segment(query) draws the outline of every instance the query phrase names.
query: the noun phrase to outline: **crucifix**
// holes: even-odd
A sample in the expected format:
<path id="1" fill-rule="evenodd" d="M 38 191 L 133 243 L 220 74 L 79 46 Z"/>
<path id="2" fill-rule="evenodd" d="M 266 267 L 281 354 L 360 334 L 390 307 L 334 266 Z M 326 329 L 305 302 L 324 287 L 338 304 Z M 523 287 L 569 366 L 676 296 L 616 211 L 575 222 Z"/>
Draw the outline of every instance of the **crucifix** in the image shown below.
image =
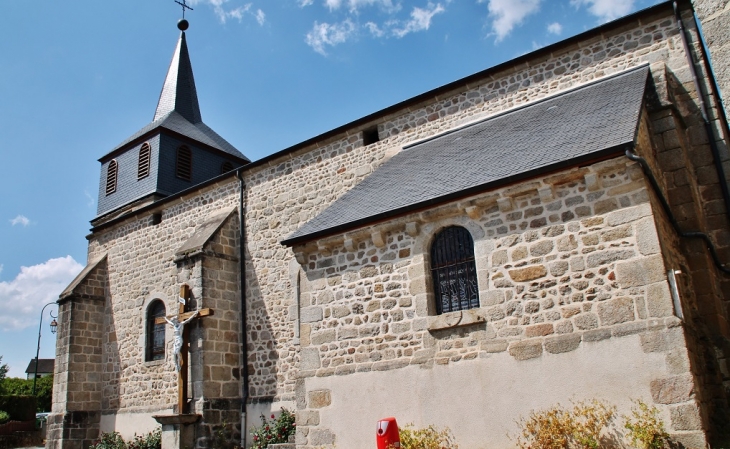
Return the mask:
<path id="1" fill-rule="evenodd" d="M 186 4 L 186 0 L 182 0 L 182 2 L 175 0 L 175 4 L 176 3 L 182 6 L 182 15 L 184 20 L 185 15 L 185 11 L 186 9 L 193 10 L 193 8 L 192 8 Z"/>
<path id="2" fill-rule="evenodd" d="M 173 333 L 174 343 L 173 347 L 178 375 L 178 414 L 185 414 L 187 409 L 188 363 L 189 341 L 189 329 L 184 326 L 194 319 L 213 315 L 215 310 L 208 308 L 192 311 L 186 311 L 190 290 L 189 285 L 183 284 L 180 289 L 180 296 L 178 302 L 178 314 L 165 317 L 160 317 L 155 319 L 155 324 L 169 324 L 173 329 Z"/>

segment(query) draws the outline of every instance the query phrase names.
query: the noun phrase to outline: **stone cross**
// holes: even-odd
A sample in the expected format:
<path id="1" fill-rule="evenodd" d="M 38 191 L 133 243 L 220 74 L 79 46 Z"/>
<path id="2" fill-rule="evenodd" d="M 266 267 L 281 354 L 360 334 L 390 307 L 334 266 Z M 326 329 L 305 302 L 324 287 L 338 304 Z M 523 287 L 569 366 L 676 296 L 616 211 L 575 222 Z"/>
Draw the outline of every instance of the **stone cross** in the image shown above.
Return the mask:
<path id="1" fill-rule="evenodd" d="M 190 291 L 189 286 L 184 283 L 180 289 L 180 297 L 177 315 L 173 315 L 166 317 L 160 317 L 155 319 L 155 324 L 160 324 L 171 323 L 175 332 L 176 367 L 178 372 L 178 415 L 186 414 L 187 402 L 188 371 L 189 333 L 189 329 L 183 325 L 195 318 L 200 318 L 213 315 L 215 310 L 207 308 L 194 311 L 187 311 L 186 308 Z"/>

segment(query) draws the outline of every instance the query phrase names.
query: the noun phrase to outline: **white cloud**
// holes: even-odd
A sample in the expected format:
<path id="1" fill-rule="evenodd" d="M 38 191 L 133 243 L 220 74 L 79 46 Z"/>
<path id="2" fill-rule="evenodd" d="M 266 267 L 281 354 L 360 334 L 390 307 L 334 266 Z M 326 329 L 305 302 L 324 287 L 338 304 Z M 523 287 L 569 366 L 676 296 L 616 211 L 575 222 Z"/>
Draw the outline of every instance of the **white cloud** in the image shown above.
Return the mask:
<path id="1" fill-rule="evenodd" d="M 583 6 L 587 6 L 589 13 L 597 17 L 602 22 L 606 22 L 626 15 L 633 11 L 635 0 L 571 0 L 571 5 L 577 8 Z"/>
<path id="2" fill-rule="evenodd" d="M 393 0 L 346 0 L 346 2 L 348 9 L 351 13 L 357 13 L 361 8 L 376 5 L 381 7 L 385 12 L 392 13 L 398 11 L 401 7 L 398 2 L 394 3 Z M 324 3 L 331 11 L 339 9 L 343 4 L 343 0 L 324 0 Z M 311 1 L 309 0 L 299 0 L 302 1 Z"/>
<path id="3" fill-rule="evenodd" d="M 265 22 L 265 14 L 261 9 L 257 9 L 256 13 L 255 14 L 256 19 L 259 24 L 259 25 L 263 25 Z"/>
<path id="4" fill-rule="evenodd" d="M 325 4 L 330 10 L 334 10 L 339 9 L 342 3 L 342 0 L 325 0 Z"/>
<path id="5" fill-rule="evenodd" d="M 514 27 L 522 23 L 527 16 L 537 12 L 542 0 L 479 0 L 479 3 L 488 2 L 489 16 L 493 18 L 492 23 L 492 31 L 497 37 L 495 42 L 500 42 L 512 31 Z"/>
<path id="6" fill-rule="evenodd" d="M 313 4 L 313 0 L 299 0 L 299 6 L 303 8 L 304 7 L 309 6 Z"/>
<path id="7" fill-rule="evenodd" d="M 373 36 L 378 38 L 383 36 L 386 32 L 382 29 L 376 24 L 372 22 L 368 22 L 364 25 Z"/>
<path id="8" fill-rule="evenodd" d="M 87 199 L 87 207 L 91 208 L 92 207 L 94 206 L 95 200 L 93 196 L 87 191 L 85 189 L 84 194 Z"/>
<path id="9" fill-rule="evenodd" d="M 19 224 L 25 227 L 26 227 L 30 224 L 30 220 L 26 217 L 23 215 L 18 215 L 13 219 L 9 220 L 12 226 L 18 225 Z"/>
<path id="10" fill-rule="evenodd" d="M 394 35 L 400 38 L 411 32 L 415 32 L 429 29 L 433 16 L 446 10 L 440 4 L 429 4 L 426 10 L 416 7 L 414 7 L 411 13 L 411 19 L 405 23 L 405 25 L 401 28 L 396 28 L 392 31 Z"/>
<path id="11" fill-rule="evenodd" d="M 222 24 L 226 23 L 228 19 L 235 19 L 242 23 L 245 16 L 249 14 L 256 19 L 261 26 L 265 21 L 265 13 L 260 8 L 253 12 L 253 3 L 247 3 L 243 5 L 232 8 L 226 8 L 226 4 L 231 0 L 188 0 L 193 7 L 199 4 L 207 4 L 213 8 L 214 12 Z M 312 0 L 300 0 L 300 3 L 309 2 L 306 4 L 311 4 Z"/>
<path id="12" fill-rule="evenodd" d="M 0 274 L 1 274 L 4 268 L 4 265 L 2 264 L 0 264 Z"/>
<path id="13" fill-rule="evenodd" d="M 44 304 L 57 300 L 59 295 L 81 270 L 83 266 L 75 261 L 70 255 L 63 258 L 51 259 L 43 263 L 29 267 L 21 267 L 21 272 L 10 282 L 0 282 L 0 309 L 4 311 L 0 316 L 0 328 L 5 331 L 12 330 L 20 330 L 37 324 L 40 312 Z"/>
<path id="14" fill-rule="evenodd" d="M 562 34 L 562 26 L 559 22 L 555 22 L 548 25 L 547 28 L 548 33 L 558 35 Z"/>
<path id="15" fill-rule="evenodd" d="M 334 46 L 345 42 L 356 34 L 356 28 L 354 24 L 350 19 L 347 19 L 341 23 L 335 24 L 321 23 L 315 22 L 312 30 L 306 36 L 306 43 L 310 46 L 317 52 L 323 55 L 327 55 L 325 48 L 327 46 Z"/>

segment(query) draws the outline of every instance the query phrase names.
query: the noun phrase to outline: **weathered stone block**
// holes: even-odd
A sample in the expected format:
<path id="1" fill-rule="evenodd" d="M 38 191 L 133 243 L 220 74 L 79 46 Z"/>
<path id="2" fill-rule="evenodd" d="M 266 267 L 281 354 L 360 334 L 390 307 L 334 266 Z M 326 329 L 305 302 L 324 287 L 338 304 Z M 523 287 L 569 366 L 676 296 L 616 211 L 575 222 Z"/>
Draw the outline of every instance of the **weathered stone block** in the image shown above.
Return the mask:
<path id="1" fill-rule="evenodd" d="M 592 253 L 586 257 L 586 263 L 589 268 L 594 268 L 602 265 L 606 265 L 621 260 L 625 260 L 635 256 L 635 251 L 628 249 L 624 250 L 609 250 Z"/>
<path id="2" fill-rule="evenodd" d="M 544 324 L 539 324 L 526 327 L 525 332 L 526 337 L 531 337 L 544 336 L 549 335 L 554 333 L 554 329 L 552 323 L 542 323 Z"/>
<path id="3" fill-rule="evenodd" d="M 648 312 L 650 317 L 659 317 L 672 316 L 674 313 L 674 308 L 668 284 L 665 282 L 659 282 L 647 286 L 646 295 Z"/>
<path id="4" fill-rule="evenodd" d="M 691 404 L 685 404 L 670 408 L 671 424 L 672 430 L 679 431 L 683 431 L 702 430 L 702 422 L 697 405 L 693 403 Z"/>
<path id="5" fill-rule="evenodd" d="M 302 323 L 309 323 L 321 321 L 323 318 L 323 309 L 320 307 L 306 307 L 301 309 L 300 314 L 300 319 Z"/>
<path id="6" fill-rule="evenodd" d="M 581 330 L 587 330 L 594 329 L 598 327 L 598 316 L 593 313 L 585 313 L 580 315 L 579 315 L 574 318 L 574 322 L 577 328 Z"/>
<path id="7" fill-rule="evenodd" d="M 562 335 L 546 338 L 545 343 L 545 349 L 547 352 L 555 354 L 573 351 L 579 347 L 581 340 L 581 336 L 578 334 L 570 334 L 566 335 Z"/>
<path id="8" fill-rule="evenodd" d="M 628 297 L 620 297 L 614 299 L 599 303 L 597 307 L 598 314 L 602 326 L 608 326 L 629 321 L 633 321 L 635 319 L 634 310 L 634 304 L 632 299 Z"/>
<path id="9" fill-rule="evenodd" d="M 324 390 L 314 390 L 309 392 L 308 397 L 308 403 L 309 407 L 314 409 L 321 408 L 331 405 L 331 394 L 330 390 L 322 389 Z"/>
<path id="10" fill-rule="evenodd" d="M 616 226 L 635 221 L 641 218 L 651 215 L 651 209 L 650 204 L 647 203 L 636 206 L 622 209 L 609 213 L 606 218 L 606 223 L 610 226 Z"/>
<path id="11" fill-rule="evenodd" d="M 547 268 L 543 265 L 537 265 L 519 269 L 509 270 L 509 274 L 512 279 L 517 282 L 525 282 L 533 280 L 538 279 L 547 275 Z"/>
<path id="12" fill-rule="evenodd" d="M 317 369 L 321 367 L 321 361 L 319 349 L 315 348 L 301 348 L 300 363 L 301 370 L 312 370 Z"/>
<path id="13" fill-rule="evenodd" d="M 622 288 L 642 286 L 665 280 L 666 278 L 662 256 L 658 254 L 651 256 L 616 264 L 616 279 Z"/>
<path id="14" fill-rule="evenodd" d="M 480 342 L 480 349 L 485 351 L 489 353 L 497 353 L 506 351 L 508 347 L 508 342 L 505 340 L 492 340 L 490 341 L 484 341 Z"/>
<path id="15" fill-rule="evenodd" d="M 685 402 L 691 399 L 694 395 L 694 385 L 691 374 L 687 374 L 655 380 L 651 382 L 650 387 L 652 397 L 655 403 L 664 404 L 673 404 Z"/>
<path id="16" fill-rule="evenodd" d="M 539 340 L 527 340 L 513 343 L 509 347 L 509 352 L 516 360 L 526 360 L 538 357 L 542 355 L 543 349 L 542 342 Z"/>
<path id="17" fill-rule="evenodd" d="M 309 432 L 308 437 L 309 444 L 315 447 L 320 446 L 331 445 L 335 443 L 335 435 L 328 429 L 320 429 L 314 428 Z"/>
<path id="18" fill-rule="evenodd" d="M 301 410 L 296 412 L 296 422 L 298 426 L 315 426 L 319 425 L 320 419 L 319 415 L 319 411 L 311 411 Z"/>
<path id="19" fill-rule="evenodd" d="M 659 253 L 661 249 L 653 217 L 650 216 L 642 219 L 637 222 L 635 226 L 636 228 L 636 238 L 639 251 L 642 255 L 650 255 Z"/>

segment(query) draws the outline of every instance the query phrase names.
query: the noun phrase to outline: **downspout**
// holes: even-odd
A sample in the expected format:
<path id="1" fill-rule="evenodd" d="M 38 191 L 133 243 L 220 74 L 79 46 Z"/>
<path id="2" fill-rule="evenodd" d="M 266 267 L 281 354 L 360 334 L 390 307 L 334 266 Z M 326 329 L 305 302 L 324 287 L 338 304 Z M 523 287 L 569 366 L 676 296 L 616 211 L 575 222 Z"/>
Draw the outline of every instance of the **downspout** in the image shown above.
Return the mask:
<path id="1" fill-rule="evenodd" d="M 243 384 L 241 398 L 241 447 L 246 449 L 247 421 L 247 405 L 249 389 L 248 362 L 248 344 L 247 321 L 246 291 L 245 248 L 245 237 L 244 202 L 245 184 L 242 171 L 240 168 L 236 173 L 239 180 L 240 191 L 238 212 L 239 224 L 239 251 L 240 285 L 241 323 L 242 345 L 242 351 L 241 374 Z"/>
<path id="2" fill-rule="evenodd" d="M 726 274 L 730 274 L 730 269 L 725 267 L 720 260 L 713 243 L 707 235 L 701 232 L 695 231 L 690 231 L 686 232 L 682 230 L 670 208 L 669 203 L 662 191 L 657 180 L 654 176 L 646 160 L 636 154 L 632 147 L 628 147 L 625 152 L 626 157 L 633 161 L 638 162 L 641 166 L 643 171 L 647 178 L 672 226 L 679 236 L 685 238 L 699 239 L 703 240 L 708 250 L 717 269 Z"/>
<path id="3" fill-rule="evenodd" d="M 709 117 L 703 94 L 698 79 L 697 71 L 688 42 L 685 29 L 678 8 L 677 2 L 674 0 L 673 5 L 675 17 L 678 24 L 678 28 L 682 41 L 692 76 L 695 89 L 697 93 L 699 105 L 706 132 L 708 138 L 724 201 L 726 210 L 726 215 L 730 216 L 730 191 L 720 157 L 719 151 L 712 126 L 709 120 Z M 718 108 L 722 110 L 722 104 L 718 99 Z M 708 70 L 709 75 L 712 79 L 711 71 Z M 703 50 L 704 56 L 704 50 L 703 45 L 699 45 Z"/>

